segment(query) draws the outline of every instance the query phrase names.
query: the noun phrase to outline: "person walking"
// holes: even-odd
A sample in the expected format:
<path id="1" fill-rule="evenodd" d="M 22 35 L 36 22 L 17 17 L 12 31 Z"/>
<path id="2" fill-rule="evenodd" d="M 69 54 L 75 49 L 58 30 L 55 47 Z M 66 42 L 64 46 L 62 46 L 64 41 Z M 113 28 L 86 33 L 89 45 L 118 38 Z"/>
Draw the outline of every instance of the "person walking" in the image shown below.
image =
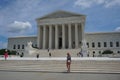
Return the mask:
<path id="1" fill-rule="evenodd" d="M 67 54 L 67 58 L 66 62 L 67 72 L 71 72 L 70 71 L 71 60 L 71 56 L 68 52 Z"/>
<path id="2" fill-rule="evenodd" d="M 5 50 L 4 56 L 5 60 L 7 60 L 8 54 L 7 50 L 6 52 Z"/>

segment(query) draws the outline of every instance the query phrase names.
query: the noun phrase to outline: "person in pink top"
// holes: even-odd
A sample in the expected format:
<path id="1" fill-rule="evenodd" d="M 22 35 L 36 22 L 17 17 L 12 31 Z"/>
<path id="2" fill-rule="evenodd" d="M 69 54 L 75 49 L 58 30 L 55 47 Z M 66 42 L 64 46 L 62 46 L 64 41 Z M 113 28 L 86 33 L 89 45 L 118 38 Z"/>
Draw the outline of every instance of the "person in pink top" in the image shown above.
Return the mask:
<path id="1" fill-rule="evenodd" d="M 66 62 L 67 72 L 71 72 L 70 71 L 71 60 L 71 56 L 68 52 L 67 54 L 67 58 Z"/>
<path id="2" fill-rule="evenodd" d="M 5 50 L 4 56 L 5 60 L 7 60 L 8 54 L 7 50 L 6 52 Z"/>

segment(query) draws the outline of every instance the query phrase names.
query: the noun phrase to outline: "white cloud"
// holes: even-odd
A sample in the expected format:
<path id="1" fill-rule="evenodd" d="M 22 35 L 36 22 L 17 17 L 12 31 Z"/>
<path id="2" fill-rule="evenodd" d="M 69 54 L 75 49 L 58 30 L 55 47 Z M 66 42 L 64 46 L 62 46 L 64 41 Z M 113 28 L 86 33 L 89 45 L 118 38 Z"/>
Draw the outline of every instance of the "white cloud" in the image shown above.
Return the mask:
<path id="1" fill-rule="evenodd" d="M 95 5 L 102 5 L 107 8 L 112 7 L 118 5 L 120 5 L 120 0 L 75 0 L 77 1 L 73 4 L 76 6 L 79 6 L 83 8 L 89 8 Z"/>
<path id="2" fill-rule="evenodd" d="M 75 3 L 76 6 L 79 6 L 85 8 L 89 8 L 91 5 L 92 4 L 90 0 L 86 2 L 86 0 L 82 1 L 84 0 L 77 0 Z"/>
<path id="3" fill-rule="evenodd" d="M 96 4 L 103 4 L 104 2 L 104 0 L 78 0 L 75 2 L 75 6 L 79 6 L 83 8 L 88 8 Z"/>
<path id="4" fill-rule="evenodd" d="M 113 6 L 120 5 L 120 0 L 109 0 L 105 2 L 105 7 L 108 8 Z"/>
<path id="5" fill-rule="evenodd" d="M 22 33 L 27 32 L 25 31 L 32 28 L 32 25 L 28 22 L 23 22 L 15 21 L 9 25 L 8 26 L 9 30 L 8 31 L 12 33 Z"/>
<path id="6" fill-rule="evenodd" d="M 17 29 L 15 30 L 15 27 L 13 30 L 11 29 L 8 30 L 7 28 L 9 28 L 8 25 L 9 24 L 12 22 L 17 21 L 27 21 L 31 22 L 32 26 L 35 26 L 31 28 L 33 29 L 31 29 L 32 31 L 29 30 L 27 33 L 27 34 L 25 33 L 24 35 L 26 34 L 26 35 L 30 34 L 36 34 L 36 30 L 35 32 L 36 28 L 37 28 L 35 19 L 40 17 L 53 11 L 59 9 L 59 7 L 63 6 L 64 5 L 68 2 L 69 2 L 69 0 L 61 1 L 59 1 L 59 4 L 58 1 L 56 0 L 51 1 L 37 0 L 16 0 L 14 1 L 10 1 L 9 0 L 10 4 L 8 2 L 8 5 L 2 6 L 2 8 L 0 10 L 0 34 L 6 36 L 6 37 L 11 36 L 17 36 L 18 34 L 13 34 L 16 30 L 16 32 L 19 31 L 17 32 L 21 33 L 26 32 L 22 29 L 23 30 Z M 8 33 L 8 31 L 10 32 L 12 33 Z M 54 4 L 57 3 L 58 3 L 58 4 Z M 21 35 L 20 33 L 19 36 L 20 35 Z M 7 33 L 9 34 L 6 34 Z"/>
<path id="7" fill-rule="evenodd" d="M 116 31 L 120 31 L 120 27 L 118 27 L 114 30 Z"/>

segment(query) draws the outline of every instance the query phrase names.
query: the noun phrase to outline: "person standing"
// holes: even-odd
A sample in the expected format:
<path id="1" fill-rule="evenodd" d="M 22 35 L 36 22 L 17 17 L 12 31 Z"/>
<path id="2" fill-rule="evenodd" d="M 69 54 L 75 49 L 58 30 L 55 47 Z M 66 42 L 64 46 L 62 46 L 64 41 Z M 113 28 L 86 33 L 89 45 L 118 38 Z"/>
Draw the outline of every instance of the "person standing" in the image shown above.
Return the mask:
<path id="1" fill-rule="evenodd" d="M 78 53 L 81 55 L 79 56 L 83 57 L 83 55 L 82 51 Z"/>
<path id="2" fill-rule="evenodd" d="M 67 71 L 70 72 L 71 59 L 71 56 L 68 52 L 67 54 L 67 58 L 66 63 Z"/>
<path id="3" fill-rule="evenodd" d="M 51 57 L 51 53 L 49 53 L 49 57 Z"/>
<path id="4" fill-rule="evenodd" d="M 39 54 L 37 54 L 36 57 L 39 58 Z"/>
<path id="5" fill-rule="evenodd" d="M 6 52 L 5 50 L 4 56 L 5 60 L 7 60 L 8 54 L 7 50 Z"/>

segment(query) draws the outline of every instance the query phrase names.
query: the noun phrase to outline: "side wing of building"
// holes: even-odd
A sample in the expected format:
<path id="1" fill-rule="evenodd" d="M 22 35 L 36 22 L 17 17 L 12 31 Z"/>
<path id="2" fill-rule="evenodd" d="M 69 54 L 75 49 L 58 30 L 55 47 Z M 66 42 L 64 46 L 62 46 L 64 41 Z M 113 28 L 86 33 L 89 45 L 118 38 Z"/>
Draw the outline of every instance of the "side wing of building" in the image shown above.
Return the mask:
<path id="1" fill-rule="evenodd" d="M 25 56 L 29 55 L 25 53 L 25 48 L 27 45 L 27 43 L 31 41 L 32 42 L 34 47 L 37 47 L 37 37 L 35 36 L 27 36 L 23 37 L 12 37 L 8 38 L 8 44 L 7 48 L 10 50 L 17 51 L 17 53 L 18 55 L 23 54 L 25 55 L 23 56 Z"/>
<path id="2" fill-rule="evenodd" d="M 96 54 L 97 55 L 101 54 L 104 50 L 110 50 L 114 52 L 115 53 L 120 53 L 120 32 L 103 32 L 99 33 L 86 33 L 85 35 L 86 43 L 88 47 L 88 50 L 91 55 Z"/>

